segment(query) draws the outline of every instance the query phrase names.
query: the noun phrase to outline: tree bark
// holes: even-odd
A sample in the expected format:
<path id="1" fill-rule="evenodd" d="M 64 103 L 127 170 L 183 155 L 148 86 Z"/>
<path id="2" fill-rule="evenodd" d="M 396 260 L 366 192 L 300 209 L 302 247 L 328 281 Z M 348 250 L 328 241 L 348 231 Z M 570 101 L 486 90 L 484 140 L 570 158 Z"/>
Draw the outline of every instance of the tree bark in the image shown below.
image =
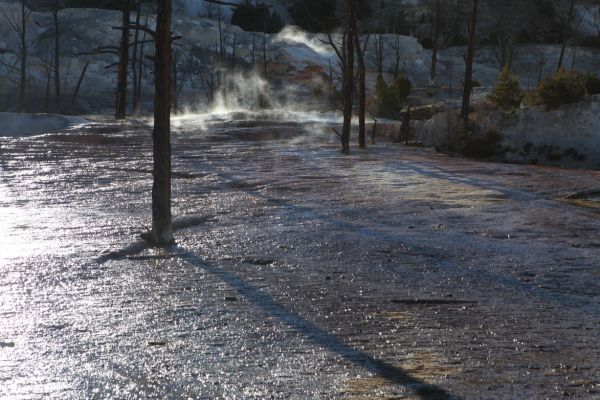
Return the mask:
<path id="1" fill-rule="evenodd" d="M 138 88 L 137 89 L 138 81 L 138 72 L 137 63 L 139 34 L 140 30 L 135 28 L 134 41 L 133 52 L 131 60 L 132 80 L 132 111 L 134 115 L 138 115 L 139 111 L 138 99 L 136 95 Z M 135 25 L 138 26 L 140 25 L 141 13 L 141 0 L 136 0 L 136 16 Z"/>
<path id="2" fill-rule="evenodd" d="M 127 85 L 129 58 L 129 45 L 130 23 L 130 0 L 126 0 L 123 2 L 122 25 L 122 33 L 119 52 L 118 79 L 117 90 L 117 94 L 115 115 L 115 119 L 122 120 L 126 118 L 127 90 Z"/>
<path id="3" fill-rule="evenodd" d="M 358 32 L 356 31 L 355 39 L 356 43 L 356 49 L 358 57 L 359 79 L 359 147 L 363 149 L 366 148 L 366 69 L 364 57 L 364 50 L 366 49 L 368 42 L 368 38 L 361 48 Z"/>
<path id="4" fill-rule="evenodd" d="M 154 180 L 152 192 L 152 226 L 151 239 L 154 244 L 160 246 L 168 245 L 174 243 L 171 215 L 171 155 L 170 132 L 171 90 L 171 75 L 170 71 L 171 59 L 171 29 L 172 9 L 171 0 L 158 0 L 155 45 L 155 79 L 154 112 L 153 147 L 154 163 L 153 176 Z"/>
<path id="5" fill-rule="evenodd" d="M 571 0 L 570 5 L 569 11 L 566 23 L 561 50 L 558 63 L 557 70 L 559 72 L 562 67 L 566 48 L 570 32 L 570 26 L 574 10 L 575 0 Z"/>
<path id="6" fill-rule="evenodd" d="M 266 33 L 263 32 L 262 46 L 263 54 L 264 77 L 266 79 L 268 79 L 268 66 L 267 61 L 266 42 Z"/>
<path id="7" fill-rule="evenodd" d="M 435 85 L 436 74 L 437 68 L 437 59 L 439 43 L 439 33 L 441 13 L 441 0 L 436 0 L 436 14 L 434 23 L 433 42 L 432 55 L 430 77 L 430 84 Z"/>
<path id="8" fill-rule="evenodd" d="M 473 8 L 469 25 L 469 39 L 466 60 L 466 65 L 463 96 L 462 100 L 461 115 L 462 120 L 466 123 L 468 123 L 470 102 L 472 91 L 472 83 L 473 67 L 475 46 L 477 17 L 479 0 L 473 0 Z"/>
<path id="9" fill-rule="evenodd" d="M 56 101 L 58 106 L 60 103 L 61 96 L 60 79 L 60 38 L 58 14 L 59 10 L 59 0 L 54 0 L 53 16 L 54 30 L 54 72 L 55 94 Z"/>
<path id="10" fill-rule="evenodd" d="M 80 90 L 81 85 L 85 76 L 87 70 L 89 66 L 90 62 L 88 60 L 84 66 L 82 70 L 79 78 L 74 92 L 72 98 L 72 104 L 74 105 L 76 102 L 77 97 Z"/>
<path id="11" fill-rule="evenodd" d="M 27 81 L 27 64 L 28 48 L 26 38 L 26 25 L 28 14 L 24 0 L 21 0 L 21 20 L 20 45 L 21 49 L 20 60 L 20 71 L 19 94 L 19 98 L 18 100 L 20 112 L 25 112 L 27 107 L 26 91 Z"/>
<path id="12" fill-rule="evenodd" d="M 341 138 L 342 146 L 342 153 L 346 154 L 350 154 L 350 137 L 352 117 L 353 103 L 354 73 L 354 66 L 355 60 L 354 53 L 355 49 L 354 41 L 356 33 L 356 13 L 355 0 L 347 0 L 348 19 L 348 26 L 346 34 L 345 52 L 344 85 L 344 94 L 343 125 Z"/>

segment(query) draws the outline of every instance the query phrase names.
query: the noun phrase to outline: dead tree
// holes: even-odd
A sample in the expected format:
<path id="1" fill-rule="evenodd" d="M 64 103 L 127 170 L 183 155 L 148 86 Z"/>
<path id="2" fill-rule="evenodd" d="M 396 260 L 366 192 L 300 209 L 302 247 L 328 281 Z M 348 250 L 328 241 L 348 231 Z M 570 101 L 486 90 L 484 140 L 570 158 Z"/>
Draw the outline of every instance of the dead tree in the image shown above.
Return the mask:
<path id="1" fill-rule="evenodd" d="M 343 107 L 343 125 L 341 134 L 336 131 L 342 146 L 342 153 L 349 154 L 350 150 L 350 136 L 352 119 L 353 103 L 354 74 L 355 54 L 355 43 L 357 27 L 357 13 L 356 0 L 346 0 L 347 13 L 348 18 L 346 27 L 342 35 L 342 42 L 340 46 L 337 45 L 329 32 L 327 32 L 328 40 L 329 45 L 333 48 L 337 56 L 341 72 Z"/>
<path id="2" fill-rule="evenodd" d="M 129 55 L 130 18 L 130 0 L 123 0 L 122 24 L 121 31 L 121 40 L 119 50 L 118 77 L 115 115 L 115 119 L 121 120 L 126 118 L 127 90 Z"/>
<path id="3" fill-rule="evenodd" d="M 154 57 L 155 79 L 154 108 L 153 149 L 153 156 L 154 160 L 153 175 L 154 180 L 152 192 L 152 230 L 150 234 L 150 239 L 153 244 L 159 246 L 169 245 L 174 242 L 171 209 L 171 153 L 170 130 L 171 94 L 171 31 L 172 9 L 171 0 L 158 0 L 155 39 L 155 53 Z"/>
<path id="4" fill-rule="evenodd" d="M 18 100 L 18 108 L 19 112 L 25 112 L 27 107 L 27 62 L 28 52 L 30 45 L 27 41 L 27 22 L 30 16 L 30 12 L 27 8 L 24 0 L 20 0 L 20 13 L 18 18 L 14 16 L 10 16 L 1 9 L 2 16 L 19 38 L 19 52 L 18 56 L 19 60 L 19 80 L 17 84 L 19 89 Z"/>
<path id="5" fill-rule="evenodd" d="M 84 66 L 81 72 L 75 89 L 72 98 L 72 104 L 74 105 L 76 102 L 77 97 L 82 83 L 90 63 L 88 60 Z"/>
<path id="6" fill-rule="evenodd" d="M 557 71 L 560 71 L 562 67 L 566 48 L 570 34 L 571 23 L 574 11 L 575 0 L 571 0 L 569 9 L 565 25 L 565 29 L 563 35 L 560 55 L 557 67 Z"/>
<path id="7" fill-rule="evenodd" d="M 268 63 L 267 59 L 266 40 L 266 33 L 263 32 L 262 45 L 263 56 L 264 76 L 265 79 L 268 79 Z"/>
<path id="8" fill-rule="evenodd" d="M 134 115 L 139 115 L 141 108 L 142 81 L 144 70 L 144 53 L 147 36 L 148 32 L 145 30 L 143 30 L 143 36 L 141 42 L 136 41 L 136 45 L 139 44 L 140 46 L 139 54 L 137 58 L 137 82 L 133 95 L 133 111 Z M 148 15 L 145 19 L 144 27 L 147 27 L 148 23 Z M 140 32 L 137 28 L 135 32 Z M 140 25 L 136 23 L 136 26 Z"/>
<path id="9" fill-rule="evenodd" d="M 473 69 L 476 34 L 477 17 L 478 11 L 479 0 L 473 0 L 473 8 L 471 13 L 470 22 L 468 26 L 468 32 L 469 36 L 467 54 L 465 58 L 466 67 L 465 70 L 465 74 L 461 112 L 461 119 L 468 124 L 470 103 L 473 85 Z"/>
<path id="10" fill-rule="evenodd" d="M 357 9 L 356 0 L 347 0 L 346 2 L 348 17 L 348 25 L 346 35 L 345 60 L 344 89 L 344 120 L 342 132 L 342 151 L 345 155 L 350 153 L 350 138 L 353 104 L 354 70 L 355 56 L 354 52 L 355 48 L 354 42 L 357 34 Z"/>
<path id="11" fill-rule="evenodd" d="M 366 77 L 365 54 L 370 36 L 367 36 L 363 45 L 361 47 L 360 38 L 357 31 L 356 33 L 355 41 L 356 45 L 356 51 L 358 58 L 359 89 L 359 148 L 366 148 Z"/>
<path id="12" fill-rule="evenodd" d="M 59 20 L 58 15 L 60 8 L 60 0 L 54 0 L 53 5 L 52 11 L 54 32 L 54 72 L 55 94 L 56 101 L 58 106 L 60 103 L 61 96 L 60 73 L 60 41 Z"/>
<path id="13" fill-rule="evenodd" d="M 432 50 L 432 54 L 430 74 L 430 84 L 435 85 L 436 74 L 437 68 L 438 54 L 439 40 L 439 36 L 441 16 L 441 0 L 435 0 L 435 14 L 433 31 Z"/>
<path id="14" fill-rule="evenodd" d="M 383 74 L 384 54 L 384 39 L 383 35 L 379 34 L 375 37 L 375 44 L 374 42 L 377 70 L 378 74 L 381 75 Z"/>
<path id="15" fill-rule="evenodd" d="M 139 115 L 139 99 L 136 95 L 138 91 L 138 74 L 139 70 L 137 65 L 138 61 L 138 48 L 140 48 L 140 44 L 138 43 L 140 31 L 137 29 L 135 29 L 134 37 L 133 52 L 131 61 L 132 81 L 132 110 L 134 115 Z M 141 0 L 136 0 L 136 13 L 135 26 L 139 26 L 141 22 Z"/>

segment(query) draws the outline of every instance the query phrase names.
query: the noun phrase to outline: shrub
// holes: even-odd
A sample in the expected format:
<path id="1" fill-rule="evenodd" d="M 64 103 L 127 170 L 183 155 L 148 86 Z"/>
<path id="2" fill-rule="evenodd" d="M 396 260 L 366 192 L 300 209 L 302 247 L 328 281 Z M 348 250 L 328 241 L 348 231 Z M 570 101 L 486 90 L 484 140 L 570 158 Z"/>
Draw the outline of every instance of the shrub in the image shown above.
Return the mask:
<path id="1" fill-rule="evenodd" d="M 400 101 L 393 87 L 388 84 L 380 74 L 377 78 L 373 113 L 377 116 L 389 118 L 396 116 L 400 107 Z"/>
<path id="2" fill-rule="evenodd" d="M 501 155 L 504 151 L 501 143 L 504 137 L 501 133 L 492 130 L 484 132 L 479 132 L 472 126 L 460 123 L 452 129 L 447 143 L 443 146 L 447 151 L 474 158 L 489 158 Z"/>
<path id="3" fill-rule="evenodd" d="M 575 103 L 582 100 L 585 96 L 585 78 L 582 74 L 572 71 L 562 69 L 553 76 L 546 77 L 540 84 L 536 94 L 542 104 L 543 104 L 549 109 L 555 108 L 565 104 Z"/>
<path id="4" fill-rule="evenodd" d="M 502 134 L 496 131 L 491 130 L 481 134 L 479 134 L 471 131 L 469 135 L 463 137 L 463 144 L 462 142 L 463 149 L 462 154 L 468 157 L 479 158 L 488 158 L 493 157 L 502 153 L 502 149 L 501 142 L 503 138 Z"/>
<path id="5" fill-rule="evenodd" d="M 397 77 L 392 86 L 392 88 L 395 92 L 396 96 L 397 96 L 400 103 L 405 101 L 411 93 L 412 89 L 412 83 L 403 73 Z"/>
<path id="6" fill-rule="evenodd" d="M 378 75 L 376 83 L 374 98 L 369 101 L 370 105 L 370 111 L 375 115 L 380 117 L 391 118 L 398 116 L 403 102 L 408 98 L 412 90 L 412 83 L 406 76 L 400 75 L 392 84 L 388 84 L 384 79 L 382 75 Z"/>
<path id="7" fill-rule="evenodd" d="M 511 72 L 509 68 L 505 67 L 501 72 L 497 83 L 491 93 L 488 97 L 492 103 L 501 108 L 517 108 L 520 106 L 523 96 L 518 80 Z"/>
<path id="8" fill-rule="evenodd" d="M 585 82 L 586 92 L 590 95 L 595 95 L 600 94 L 600 78 L 596 75 L 592 73 L 588 73 L 585 77 Z"/>

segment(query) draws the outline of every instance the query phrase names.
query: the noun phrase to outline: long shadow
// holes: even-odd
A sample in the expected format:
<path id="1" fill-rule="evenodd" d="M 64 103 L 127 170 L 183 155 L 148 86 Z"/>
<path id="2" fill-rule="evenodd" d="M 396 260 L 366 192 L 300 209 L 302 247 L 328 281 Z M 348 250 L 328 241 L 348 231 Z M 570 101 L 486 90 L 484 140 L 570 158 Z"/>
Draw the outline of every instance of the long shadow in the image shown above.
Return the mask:
<path id="1" fill-rule="evenodd" d="M 264 311 L 279 319 L 284 323 L 308 338 L 316 344 L 328 350 L 341 356 L 348 361 L 363 368 L 380 377 L 385 379 L 391 383 L 402 385 L 413 390 L 420 399 L 427 400 L 448 400 L 457 398 L 442 388 L 432 385 L 412 376 L 405 371 L 384 361 L 380 360 L 349 345 L 344 343 L 316 324 L 293 313 L 277 302 L 273 297 L 234 274 L 206 261 L 201 257 L 183 248 L 173 247 L 173 254 L 192 265 L 200 268 L 222 280 L 247 300 Z"/>

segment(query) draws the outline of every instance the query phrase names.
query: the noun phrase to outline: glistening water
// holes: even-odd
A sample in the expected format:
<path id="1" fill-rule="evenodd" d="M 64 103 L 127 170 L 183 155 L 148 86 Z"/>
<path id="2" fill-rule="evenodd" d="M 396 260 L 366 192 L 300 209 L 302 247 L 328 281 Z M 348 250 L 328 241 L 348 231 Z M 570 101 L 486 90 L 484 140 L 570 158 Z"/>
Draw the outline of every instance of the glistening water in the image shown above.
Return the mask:
<path id="1" fill-rule="evenodd" d="M 104 118 L 62 132 L 23 138 L 0 137 L 0 397 L 14 399 L 320 399 L 563 398 L 600 398 L 600 346 L 596 338 L 600 323 L 600 223 L 597 202 L 578 203 L 568 196 L 595 187 L 599 172 L 481 163 L 442 156 L 431 151 L 381 143 L 342 157 L 330 128 L 331 117 L 297 113 L 295 117 L 247 112 L 242 114 L 190 115 L 174 118 L 173 147 L 174 166 L 173 199 L 177 245 L 164 250 L 146 249 L 138 238 L 150 221 L 151 128 L 143 122 L 114 123 Z"/>

